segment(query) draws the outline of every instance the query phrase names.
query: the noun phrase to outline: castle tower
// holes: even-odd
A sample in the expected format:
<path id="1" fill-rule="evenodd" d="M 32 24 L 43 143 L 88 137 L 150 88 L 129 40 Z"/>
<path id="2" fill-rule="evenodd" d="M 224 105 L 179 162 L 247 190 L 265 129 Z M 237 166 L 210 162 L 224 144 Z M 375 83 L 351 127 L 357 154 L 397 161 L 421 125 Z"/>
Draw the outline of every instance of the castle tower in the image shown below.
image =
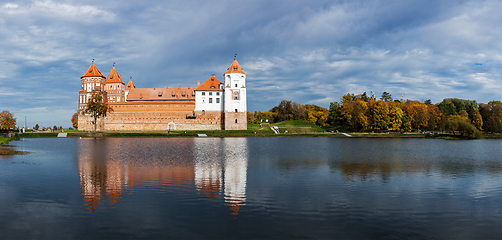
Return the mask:
<path id="1" fill-rule="evenodd" d="M 131 79 L 126 86 L 124 91 L 125 93 L 125 102 L 127 102 L 127 98 L 130 90 L 133 89 L 137 88 L 136 87 L 132 81 Z"/>
<path id="2" fill-rule="evenodd" d="M 224 123 L 225 130 L 247 130 L 247 112 L 246 89 L 246 75 L 235 58 L 231 65 L 228 69 L 224 74 L 224 99 L 225 97 L 224 106 Z"/>
<path id="3" fill-rule="evenodd" d="M 88 99 L 92 97 L 92 93 L 98 91 L 104 91 L 105 81 L 106 79 L 96 66 L 92 63 L 86 72 L 81 77 L 81 89 L 79 92 L 79 99 L 78 110 L 81 111 L 86 107 Z"/>
<path id="4" fill-rule="evenodd" d="M 107 101 L 110 102 L 125 102 L 125 84 L 121 79 L 121 75 L 118 74 L 114 66 L 110 72 L 110 73 L 106 79 L 105 86 L 105 90 L 107 94 Z"/>

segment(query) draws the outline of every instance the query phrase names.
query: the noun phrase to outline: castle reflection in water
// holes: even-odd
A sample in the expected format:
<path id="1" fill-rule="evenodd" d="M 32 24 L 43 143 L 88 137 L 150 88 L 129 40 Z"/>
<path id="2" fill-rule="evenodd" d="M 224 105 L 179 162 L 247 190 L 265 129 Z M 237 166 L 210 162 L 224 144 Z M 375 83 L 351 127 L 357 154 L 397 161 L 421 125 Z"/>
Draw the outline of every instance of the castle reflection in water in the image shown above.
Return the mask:
<path id="1" fill-rule="evenodd" d="M 203 199 L 216 200 L 218 196 L 223 196 L 224 202 L 230 209 L 232 215 L 238 215 L 241 206 L 246 203 L 246 188 L 248 159 L 247 138 L 162 138 L 142 139 L 140 144 L 133 138 L 113 138 L 93 139 L 79 139 L 78 163 L 80 183 L 85 204 L 88 209 L 96 209 L 103 204 L 108 203 L 115 207 L 125 193 L 134 194 L 135 189 L 142 188 L 158 189 L 167 188 L 174 188 L 180 191 L 190 191 L 195 187 Z"/>

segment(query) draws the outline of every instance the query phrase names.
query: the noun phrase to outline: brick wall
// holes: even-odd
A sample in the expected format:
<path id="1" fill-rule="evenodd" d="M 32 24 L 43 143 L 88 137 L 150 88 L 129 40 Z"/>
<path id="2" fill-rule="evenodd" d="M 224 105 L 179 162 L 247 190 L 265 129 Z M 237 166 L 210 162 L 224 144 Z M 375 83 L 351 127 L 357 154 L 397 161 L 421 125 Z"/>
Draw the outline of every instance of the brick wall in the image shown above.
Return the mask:
<path id="1" fill-rule="evenodd" d="M 203 114 L 200 112 L 195 112 L 197 118 L 187 118 L 187 116 L 193 116 L 195 105 L 193 101 L 174 101 L 172 102 L 138 102 L 116 103 L 110 103 L 109 106 L 113 108 L 112 112 L 108 113 L 107 117 L 98 122 L 98 130 L 190 130 L 219 130 L 223 129 L 222 122 L 222 113 L 219 111 L 207 111 Z M 79 118 L 79 130 L 93 130 L 93 125 L 88 123 L 92 120 L 88 117 Z"/>
<path id="2" fill-rule="evenodd" d="M 231 112 L 225 112 L 224 117 L 224 130 L 247 130 L 247 113 L 245 112 L 237 112 L 239 113 Z M 237 124 L 236 122 L 237 119 Z"/>

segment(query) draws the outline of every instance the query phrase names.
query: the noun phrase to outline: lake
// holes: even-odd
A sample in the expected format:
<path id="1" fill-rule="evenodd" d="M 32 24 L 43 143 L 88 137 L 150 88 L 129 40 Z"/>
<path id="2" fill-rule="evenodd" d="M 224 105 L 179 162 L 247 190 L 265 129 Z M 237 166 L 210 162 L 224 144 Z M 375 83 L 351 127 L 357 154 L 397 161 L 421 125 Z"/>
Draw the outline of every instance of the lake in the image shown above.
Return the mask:
<path id="1" fill-rule="evenodd" d="M 243 138 L 27 138 L 11 142 L 19 150 L 34 152 L 28 155 L 0 156 L 0 239 L 122 239 L 126 238 L 225 239 L 446 239 L 502 239 L 502 140 L 472 140 L 468 141 L 428 139 L 388 138 L 319 138 L 297 137 Z"/>

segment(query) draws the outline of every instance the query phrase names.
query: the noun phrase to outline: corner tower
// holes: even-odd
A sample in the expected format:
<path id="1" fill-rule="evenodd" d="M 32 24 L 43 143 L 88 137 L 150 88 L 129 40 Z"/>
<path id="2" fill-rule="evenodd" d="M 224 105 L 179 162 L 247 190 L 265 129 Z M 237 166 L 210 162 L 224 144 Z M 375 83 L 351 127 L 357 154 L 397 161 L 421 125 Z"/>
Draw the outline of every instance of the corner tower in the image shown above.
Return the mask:
<path id="1" fill-rule="evenodd" d="M 79 99 L 78 110 L 81 111 L 86 107 L 88 99 L 91 97 L 93 92 L 103 92 L 106 78 L 104 76 L 94 64 L 94 61 L 85 73 L 81 77 L 81 89 L 79 92 Z"/>
<path id="2" fill-rule="evenodd" d="M 224 126 L 225 130 L 247 130 L 247 113 L 246 80 L 246 73 L 242 69 L 235 58 L 231 65 L 228 69 L 224 74 Z"/>
<path id="3" fill-rule="evenodd" d="M 118 74 L 115 68 L 116 67 L 113 67 L 108 76 L 105 83 L 105 90 L 107 93 L 107 101 L 110 102 L 125 102 L 125 84 L 121 79 L 121 75 Z"/>

